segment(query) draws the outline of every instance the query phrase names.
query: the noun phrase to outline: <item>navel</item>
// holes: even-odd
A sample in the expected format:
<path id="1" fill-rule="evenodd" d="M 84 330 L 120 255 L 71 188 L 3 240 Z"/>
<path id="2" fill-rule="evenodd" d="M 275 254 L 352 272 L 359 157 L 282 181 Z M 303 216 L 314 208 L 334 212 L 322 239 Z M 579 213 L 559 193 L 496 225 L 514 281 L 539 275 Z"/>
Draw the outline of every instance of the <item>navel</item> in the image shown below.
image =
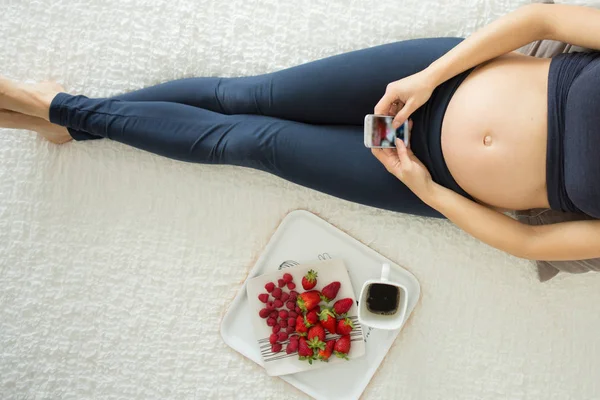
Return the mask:
<path id="1" fill-rule="evenodd" d="M 488 147 L 492 145 L 492 139 L 491 135 L 486 135 L 483 140 L 483 144 Z"/>

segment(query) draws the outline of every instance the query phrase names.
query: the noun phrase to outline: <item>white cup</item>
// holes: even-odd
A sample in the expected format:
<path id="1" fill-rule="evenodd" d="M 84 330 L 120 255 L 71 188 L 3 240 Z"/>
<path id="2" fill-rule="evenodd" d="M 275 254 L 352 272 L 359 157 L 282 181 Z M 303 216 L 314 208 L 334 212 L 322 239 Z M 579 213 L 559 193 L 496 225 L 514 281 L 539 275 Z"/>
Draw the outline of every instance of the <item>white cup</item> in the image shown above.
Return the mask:
<path id="1" fill-rule="evenodd" d="M 365 282 L 360 293 L 358 311 L 358 319 L 361 324 L 374 328 L 379 329 L 393 330 L 398 329 L 402 326 L 406 314 L 407 306 L 407 292 L 405 287 L 399 283 L 389 280 L 390 268 L 390 264 L 383 264 L 380 279 L 372 279 Z M 370 311 L 367 306 L 367 302 L 369 289 L 373 284 L 378 284 L 389 285 L 397 287 L 399 291 L 398 305 L 394 314 L 380 314 Z"/>

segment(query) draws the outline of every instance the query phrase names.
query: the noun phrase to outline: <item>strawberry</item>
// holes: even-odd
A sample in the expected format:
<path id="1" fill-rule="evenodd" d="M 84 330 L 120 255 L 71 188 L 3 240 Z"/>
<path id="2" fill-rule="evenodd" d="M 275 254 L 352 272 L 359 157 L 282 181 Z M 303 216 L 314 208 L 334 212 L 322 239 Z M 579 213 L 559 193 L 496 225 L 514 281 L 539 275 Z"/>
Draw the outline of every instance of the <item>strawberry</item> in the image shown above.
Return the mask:
<path id="1" fill-rule="evenodd" d="M 305 338 L 300 338 L 298 346 L 298 351 L 299 359 L 302 360 L 308 360 L 308 361 L 311 365 L 314 358 L 314 354 L 313 350 L 309 347 Z"/>
<path id="2" fill-rule="evenodd" d="M 275 286 L 273 282 L 267 282 L 269 283 L 265 284 L 265 288 L 268 293 L 270 293 L 274 290 Z"/>
<path id="3" fill-rule="evenodd" d="M 280 288 L 284 288 L 282 287 L 286 286 L 287 282 L 286 283 L 283 279 L 279 279 L 278 282 L 278 287 Z"/>
<path id="4" fill-rule="evenodd" d="M 317 272 L 311 269 L 308 272 L 302 279 L 302 285 L 305 291 L 306 290 L 310 290 L 314 288 L 316 286 L 317 282 L 317 276 L 318 276 Z"/>
<path id="5" fill-rule="evenodd" d="M 341 316 L 349 311 L 352 306 L 354 303 L 352 299 L 350 298 L 345 298 L 335 302 L 333 306 L 333 309 L 337 316 Z"/>
<path id="6" fill-rule="evenodd" d="M 296 288 L 296 284 L 292 282 L 288 282 L 287 284 L 287 288 L 291 291 L 295 289 Z"/>
<path id="7" fill-rule="evenodd" d="M 281 351 L 282 349 L 282 345 L 279 343 L 275 343 L 277 344 L 272 344 L 271 349 L 271 350 L 273 353 L 277 353 Z"/>
<path id="8" fill-rule="evenodd" d="M 316 309 L 313 309 L 306 314 L 305 319 L 305 324 L 309 327 L 316 324 L 319 320 L 318 313 Z"/>
<path id="9" fill-rule="evenodd" d="M 325 349 L 319 350 L 318 353 L 317 358 L 322 361 L 328 361 L 333 351 L 335 344 L 336 340 L 330 340 L 326 342 Z"/>
<path id="10" fill-rule="evenodd" d="M 309 311 L 315 308 L 319 304 L 320 300 L 320 293 L 316 290 L 312 290 L 303 293 L 298 296 L 297 300 L 297 304 L 302 311 Z"/>
<path id="11" fill-rule="evenodd" d="M 340 282 L 336 281 L 331 283 L 324 287 L 321 291 L 321 296 L 322 300 L 328 303 L 334 299 L 335 299 L 341 286 Z"/>
<path id="12" fill-rule="evenodd" d="M 274 288 L 271 294 L 275 299 L 279 299 L 281 296 L 282 292 L 281 288 Z"/>
<path id="13" fill-rule="evenodd" d="M 296 324 L 295 329 L 296 327 L 296 332 L 301 336 L 305 336 L 308 331 L 308 329 L 305 324 L 304 322 L 304 318 L 302 315 L 298 315 L 296 319 Z"/>
<path id="14" fill-rule="evenodd" d="M 277 333 L 281 330 L 281 327 L 278 325 L 274 325 L 272 328 L 272 333 L 276 334 Z"/>
<path id="15" fill-rule="evenodd" d="M 286 304 L 286 308 L 288 308 L 288 310 L 294 310 L 295 308 L 295 302 L 289 301 Z"/>
<path id="16" fill-rule="evenodd" d="M 325 341 L 326 334 L 324 329 L 323 328 L 320 324 L 316 324 L 316 325 L 312 327 L 309 329 L 307 339 L 310 341 L 314 339 L 318 340 L 315 342 L 322 343 Z"/>
<path id="17" fill-rule="evenodd" d="M 271 327 L 277 324 L 276 320 L 274 318 L 268 318 L 267 321 L 267 325 Z"/>
<path id="18" fill-rule="evenodd" d="M 298 349 L 299 342 L 297 341 L 292 341 L 290 340 L 286 347 L 286 353 L 289 354 L 296 352 Z"/>
<path id="19" fill-rule="evenodd" d="M 263 302 L 261 303 L 266 303 L 268 302 L 269 294 L 265 293 L 261 294 L 259 294 L 258 297 L 259 301 Z"/>
<path id="20" fill-rule="evenodd" d="M 278 339 L 278 334 L 272 333 L 274 334 L 271 334 L 269 338 L 269 342 L 270 344 L 274 344 L 277 343 Z"/>
<path id="21" fill-rule="evenodd" d="M 352 322 L 349 318 L 345 318 L 338 321 L 337 328 L 337 333 L 342 336 L 351 334 L 350 333 L 354 327 Z"/>
<path id="22" fill-rule="evenodd" d="M 259 310 L 259 316 L 264 319 L 265 318 L 267 318 L 269 316 L 270 312 L 271 311 L 266 308 Z"/>
<path id="23" fill-rule="evenodd" d="M 287 273 L 286 272 L 283 276 L 283 280 L 287 283 L 292 282 L 293 280 L 293 276 L 291 274 Z"/>
<path id="24" fill-rule="evenodd" d="M 278 299 L 273 302 L 275 308 L 281 308 L 283 306 L 283 302 L 280 300 Z"/>
<path id="25" fill-rule="evenodd" d="M 329 308 L 325 308 L 319 315 L 319 318 L 322 326 L 326 329 L 332 334 L 336 334 L 336 318 L 334 313 Z"/>
<path id="26" fill-rule="evenodd" d="M 280 310 L 278 314 L 279 318 L 283 319 L 287 319 L 288 317 L 288 311 L 286 310 Z"/>
<path id="27" fill-rule="evenodd" d="M 334 353 L 337 357 L 342 358 L 348 360 L 348 359 L 347 355 L 350 350 L 351 344 L 351 340 L 349 335 L 344 335 L 346 336 L 341 336 L 336 342 L 334 348 Z"/>
<path id="28" fill-rule="evenodd" d="M 285 292 L 283 292 L 280 298 L 280 300 L 284 303 L 286 303 L 289 299 L 289 294 Z"/>

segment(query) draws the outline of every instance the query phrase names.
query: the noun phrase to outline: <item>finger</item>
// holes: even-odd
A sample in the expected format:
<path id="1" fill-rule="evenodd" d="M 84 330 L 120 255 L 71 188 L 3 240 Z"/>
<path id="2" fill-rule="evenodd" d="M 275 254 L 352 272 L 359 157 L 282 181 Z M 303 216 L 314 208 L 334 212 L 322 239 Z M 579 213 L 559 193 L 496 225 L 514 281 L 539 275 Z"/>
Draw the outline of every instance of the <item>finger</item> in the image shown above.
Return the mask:
<path id="1" fill-rule="evenodd" d="M 414 102 L 412 100 L 408 100 L 406 104 L 404 104 L 404 105 L 396 115 L 393 121 L 392 125 L 394 129 L 396 129 L 406 121 L 410 116 L 414 110 L 413 111 L 413 106 Z"/>
<path id="2" fill-rule="evenodd" d="M 396 139 L 397 155 L 403 167 L 408 167 L 411 163 L 411 158 L 409 157 L 408 150 L 402 140 Z"/>
<path id="3" fill-rule="evenodd" d="M 374 114 L 385 115 L 389 115 L 390 109 L 392 104 L 398 101 L 398 97 L 394 95 L 386 92 L 384 95 L 377 104 L 374 109 Z"/>
<path id="4" fill-rule="evenodd" d="M 394 150 L 390 148 L 373 148 L 372 150 L 372 154 L 381 162 L 385 164 L 388 163 L 393 162 L 393 161 L 398 159 L 398 157 Z"/>
<path id="5" fill-rule="evenodd" d="M 400 162 L 396 153 L 394 149 L 386 148 L 388 149 L 372 149 L 372 152 L 375 156 L 382 164 L 386 169 L 390 173 L 399 178 L 401 169 Z"/>

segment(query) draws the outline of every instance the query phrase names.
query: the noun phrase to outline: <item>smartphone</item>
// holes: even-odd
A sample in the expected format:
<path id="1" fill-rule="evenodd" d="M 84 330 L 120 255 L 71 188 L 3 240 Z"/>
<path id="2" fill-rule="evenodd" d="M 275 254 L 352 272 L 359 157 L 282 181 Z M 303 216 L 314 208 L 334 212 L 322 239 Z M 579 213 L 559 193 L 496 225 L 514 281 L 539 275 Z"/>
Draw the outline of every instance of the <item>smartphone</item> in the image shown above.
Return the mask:
<path id="1" fill-rule="evenodd" d="M 393 117 L 391 116 L 370 114 L 365 116 L 364 123 L 364 145 L 368 148 L 386 148 L 395 147 L 395 139 L 397 138 L 403 141 L 406 146 L 409 147 L 410 139 L 409 125 L 408 120 L 395 130 L 392 126 Z"/>

